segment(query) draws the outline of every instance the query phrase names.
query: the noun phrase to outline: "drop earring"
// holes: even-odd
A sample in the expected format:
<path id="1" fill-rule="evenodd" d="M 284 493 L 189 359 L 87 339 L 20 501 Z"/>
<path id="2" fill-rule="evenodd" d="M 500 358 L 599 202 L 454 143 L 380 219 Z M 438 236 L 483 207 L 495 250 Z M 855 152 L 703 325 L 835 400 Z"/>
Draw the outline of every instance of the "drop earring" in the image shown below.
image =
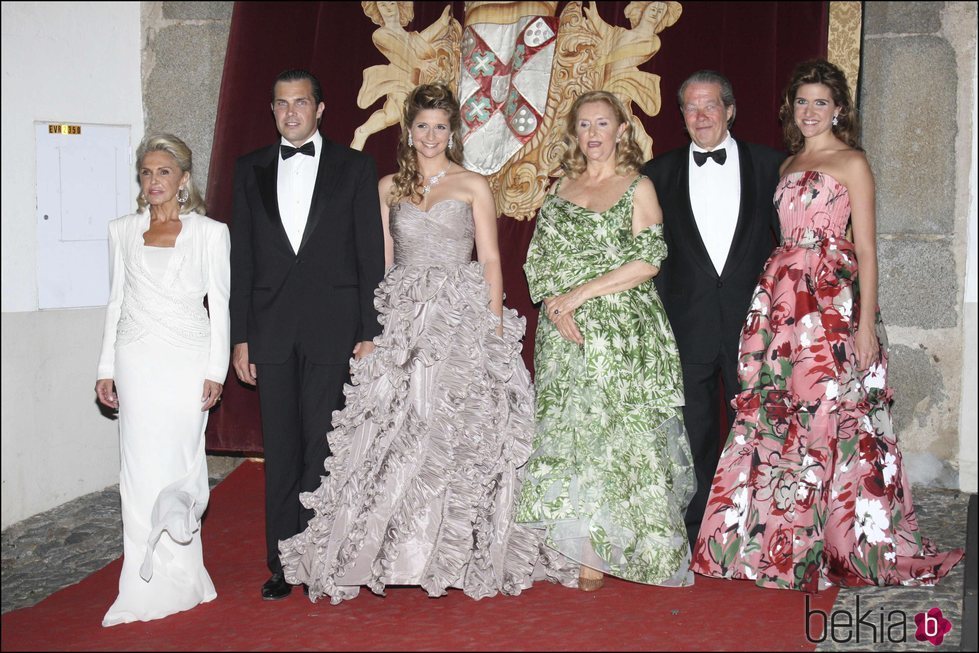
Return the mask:
<path id="1" fill-rule="evenodd" d="M 454 135 L 450 134 L 448 141 L 447 146 L 448 149 L 452 149 L 454 144 Z"/>
<path id="2" fill-rule="evenodd" d="M 832 123 L 833 126 L 838 126 L 839 122 L 838 115 L 837 113 L 833 118 Z"/>
<path id="3" fill-rule="evenodd" d="M 413 139 L 411 134 L 409 131 L 407 138 L 407 143 L 409 147 L 413 147 Z"/>

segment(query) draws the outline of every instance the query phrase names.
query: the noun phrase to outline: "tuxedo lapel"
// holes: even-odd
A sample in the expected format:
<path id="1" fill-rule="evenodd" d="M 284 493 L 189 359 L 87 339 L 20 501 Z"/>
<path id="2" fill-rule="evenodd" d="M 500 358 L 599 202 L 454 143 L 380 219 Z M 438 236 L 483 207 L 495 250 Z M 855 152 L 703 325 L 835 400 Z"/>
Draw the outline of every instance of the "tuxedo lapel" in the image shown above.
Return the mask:
<path id="1" fill-rule="evenodd" d="M 717 273 L 708 253 L 693 212 L 690 196 L 689 151 L 684 149 L 684 156 L 679 157 L 680 160 L 676 170 L 676 196 L 680 198 L 677 214 L 681 241 L 690 244 L 694 254 L 693 258 L 700 267 L 708 274 L 716 277 Z"/>
<path id="2" fill-rule="evenodd" d="M 750 231 L 749 224 L 754 211 L 756 197 L 753 171 L 754 167 L 749 148 L 743 147 L 739 141 L 735 140 L 738 149 L 740 165 L 740 204 L 737 224 L 721 276 L 723 278 L 736 267 L 740 259 L 740 252 Z"/>
<path id="3" fill-rule="evenodd" d="M 328 198 L 336 182 L 337 177 L 336 170 L 336 158 L 333 154 L 332 144 L 324 138 L 322 151 L 310 206 L 310 210 L 299 248 L 300 253 L 323 217 Z"/>
<path id="4" fill-rule="evenodd" d="M 282 241 L 291 252 L 292 248 L 282 222 L 277 199 L 277 172 L 279 145 L 275 144 L 265 165 L 255 165 L 254 170 L 257 186 L 267 215 L 281 237 Z"/>

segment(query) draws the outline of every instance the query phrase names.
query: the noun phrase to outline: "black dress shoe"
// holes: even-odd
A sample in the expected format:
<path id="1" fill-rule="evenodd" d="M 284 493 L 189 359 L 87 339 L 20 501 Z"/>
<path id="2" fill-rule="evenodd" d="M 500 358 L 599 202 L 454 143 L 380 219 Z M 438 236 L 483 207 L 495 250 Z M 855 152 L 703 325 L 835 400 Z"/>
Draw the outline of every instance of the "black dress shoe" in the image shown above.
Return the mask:
<path id="1" fill-rule="evenodd" d="M 292 592 L 292 587 L 285 579 L 283 573 L 275 573 L 263 584 L 261 592 L 263 600 L 278 600 L 286 597 Z"/>

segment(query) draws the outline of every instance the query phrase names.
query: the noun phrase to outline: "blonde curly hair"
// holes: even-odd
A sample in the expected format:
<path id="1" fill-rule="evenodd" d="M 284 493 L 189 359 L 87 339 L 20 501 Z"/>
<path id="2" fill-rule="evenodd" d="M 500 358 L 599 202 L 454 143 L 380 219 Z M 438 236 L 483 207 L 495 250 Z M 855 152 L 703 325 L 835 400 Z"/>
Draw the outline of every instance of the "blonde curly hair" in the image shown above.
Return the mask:
<path id="1" fill-rule="evenodd" d="M 618 122 L 626 124 L 626 128 L 616 146 L 616 173 L 620 175 L 638 172 L 643 162 L 642 152 L 634 137 L 632 125 L 624 105 L 613 93 L 599 90 L 587 92 L 577 98 L 570 109 L 562 139 L 562 145 L 565 151 L 559 166 L 569 178 L 574 179 L 584 171 L 587 165 L 586 159 L 578 144 L 577 127 L 578 112 L 583 105 L 594 102 L 604 102 L 610 106 Z"/>

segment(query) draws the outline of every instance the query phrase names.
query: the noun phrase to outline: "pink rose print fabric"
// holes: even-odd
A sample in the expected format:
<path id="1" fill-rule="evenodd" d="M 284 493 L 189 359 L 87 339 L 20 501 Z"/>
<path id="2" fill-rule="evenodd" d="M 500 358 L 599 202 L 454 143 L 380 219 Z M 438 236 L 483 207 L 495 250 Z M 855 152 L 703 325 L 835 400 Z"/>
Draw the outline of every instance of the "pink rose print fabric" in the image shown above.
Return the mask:
<path id="1" fill-rule="evenodd" d="M 962 550 L 940 553 L 919 533 L 910 490 L 890 415 L 891 392 L 887 384 L 887 342 L 879 314 L 873 317 L 881 347 L 879 359 L 866 370 L 857 370 L 854 348 L 855 331 L 860 320 L 858 270 L 854 247 L 844 235 L 851 210 L 847 188 L 831 176 L 814 170 L 784 175 L 774 195 L 782 226 L 783 244 L 773 252 L 758 283 L 741 337 L 739 377 L 742 391 L 733 400 L 737 415 L 719 463 L 693 558 L 693 571 L 710 576 L 752 580 L 759 586 L 816 592 L 821 585 L 933 585 L 961 559 Z"/>

